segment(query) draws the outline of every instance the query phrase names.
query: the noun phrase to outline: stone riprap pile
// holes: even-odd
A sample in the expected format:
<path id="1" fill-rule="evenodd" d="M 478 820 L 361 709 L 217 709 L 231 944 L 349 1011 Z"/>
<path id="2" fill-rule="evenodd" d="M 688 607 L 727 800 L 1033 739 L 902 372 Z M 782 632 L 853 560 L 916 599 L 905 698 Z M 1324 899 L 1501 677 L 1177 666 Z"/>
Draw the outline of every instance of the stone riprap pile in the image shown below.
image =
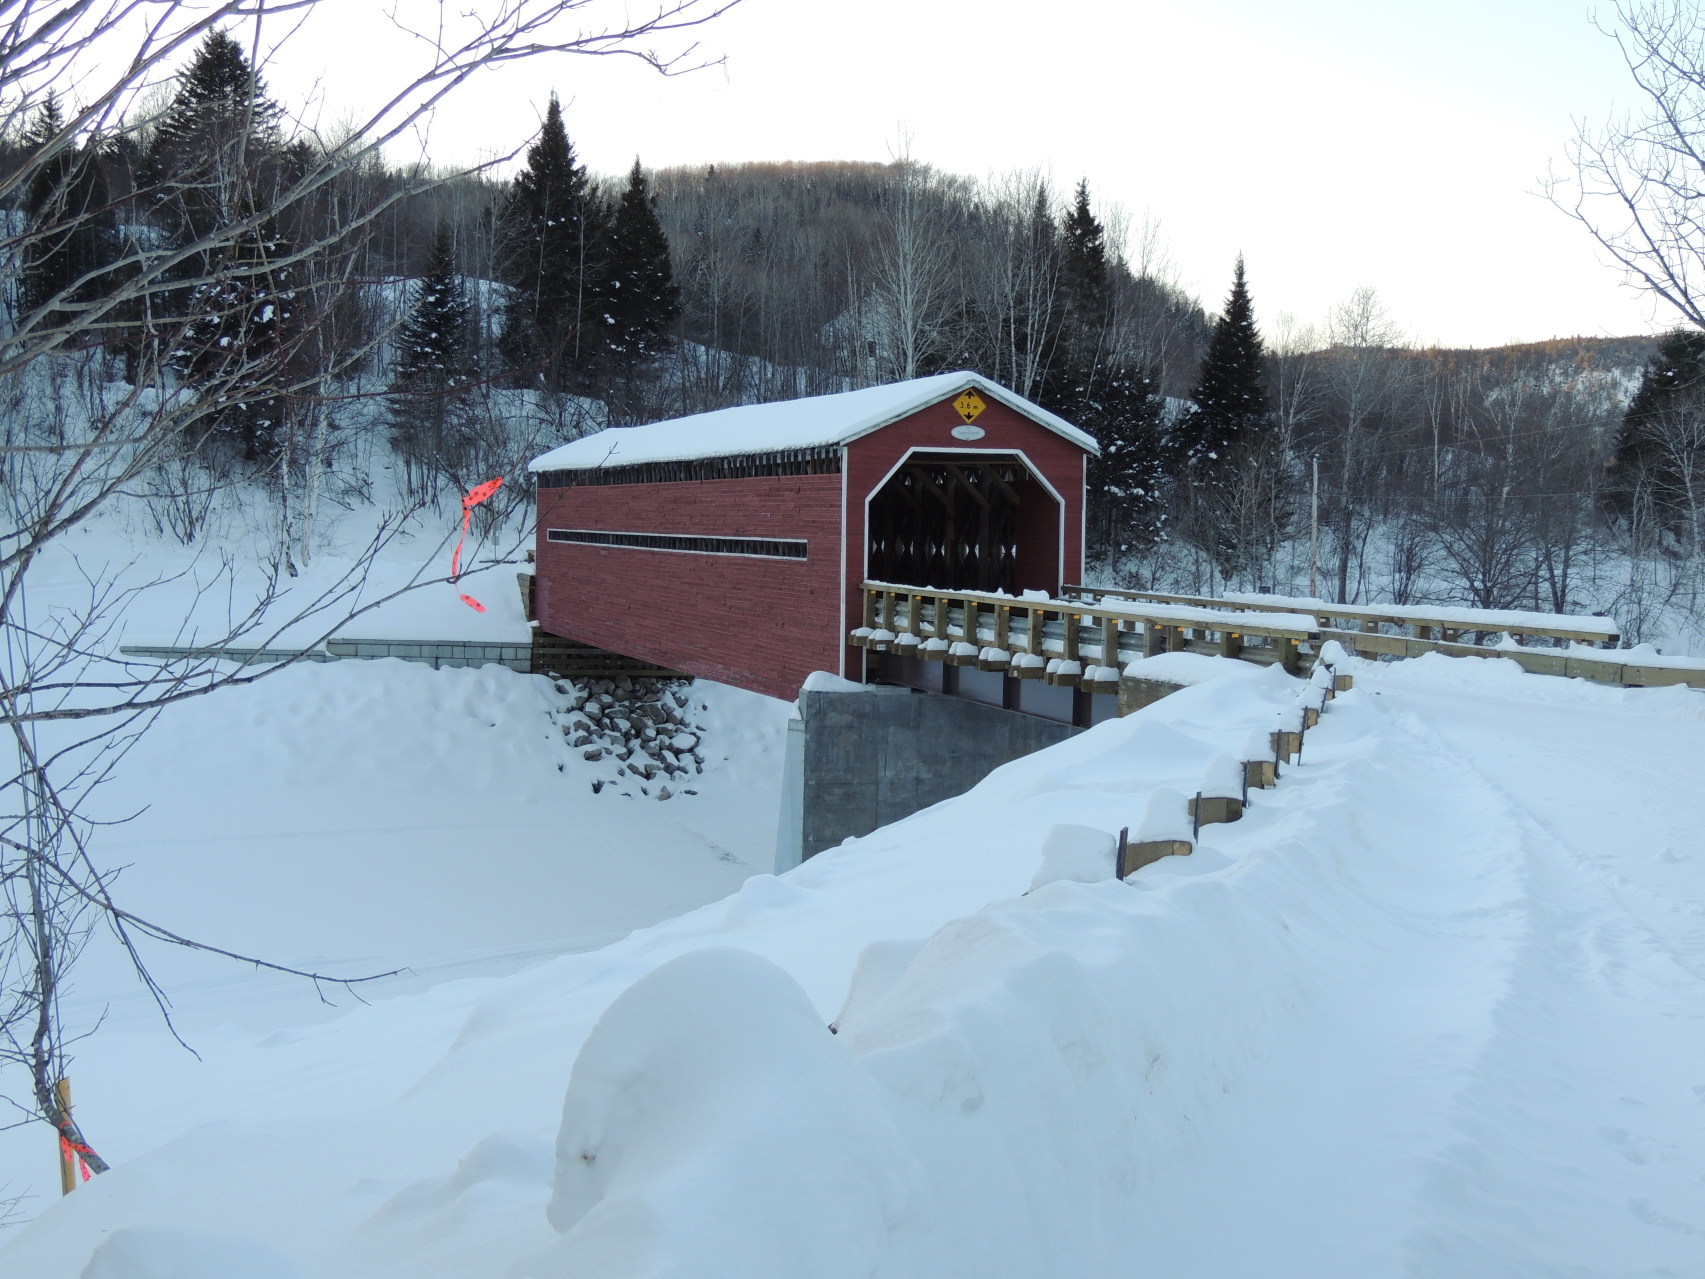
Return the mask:
<path id="1" fill-rule="evenodd" d="M 612 787 L 625 794 L 637 793 L 662 800 L 679 793 L 694 794 L 685 784 L 703 772 L 702 742 L 705 730 L 694 719 L 689 686 L 686 682 L 621 676 L 611 679 L 560 681 L 555 686 L 569 701 L 559 718 L 571 748 L 579 750 L 587 762 L 609 764 L 610 773 L 591 782 L 595 794 Z"/>

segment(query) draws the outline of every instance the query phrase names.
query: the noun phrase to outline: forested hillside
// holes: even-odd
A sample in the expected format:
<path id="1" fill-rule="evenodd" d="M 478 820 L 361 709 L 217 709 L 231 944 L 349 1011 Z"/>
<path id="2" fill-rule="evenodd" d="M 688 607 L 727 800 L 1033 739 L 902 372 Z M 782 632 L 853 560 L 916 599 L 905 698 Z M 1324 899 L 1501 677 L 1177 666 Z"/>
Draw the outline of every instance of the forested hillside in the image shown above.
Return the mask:
<path id="1" fill-rule="evenodd" d="M 1226 263 L 1232 291 L 1205 304 L 1176 283 L 1160 227 L 1098 204 L 1089 179 L 1066 191 L 1036 172 L 968 179 L 916 161 L 710 164 L 600 177 L 581 164 L 555 99 L 511 178 L 393 168 L 376 159 L 343 170 L 281 210 L 274 196 L 336 151 L 322 138 L 294 134 L 233 41 L 213 32 L 172 88 L 109 131 L 69 131 L 50 97 L 7 144 L 12 165 L 63 148 L 14 201 L 25 223 L 73 222 L 20 255 L 13 325 L 51 326 L 60 307 L 128 289 L 122 258 L 143 248 L 177 253 L 141 312 L 132 298 L 60 351 L 61 365 L 134 388 L 166 387 L 195 408 L 176 435 L 190 446 L 143 469 L 174 533 L 193 539 L 212 491 L 232 483 L 255 486 L 281 507 L 282 545 L 306 559 L 323 499 L 371 501 L 375 459 L 395 464 L 403 501 L 434 503 L 492 473 L 511 478 L 495 518 L 525 502 L 525 459 L 584 430 L 967 368 L 990 376 L 1091 430 L 1105 447 L 1092 479 L 1091 558 L 1111 580 L 1203 590 L 1233 588 L 1615 612 L 1635 637 L 1685 633 L 1698 609 L 1696 456 L 1670 410 L 1624 437 L 1623 422 L 1656 344 L 1648 339 L 1574 339 L 1488 350 L 1418 348 L 1370 288 L 1310 324 L 1261 295 L 1261 263 Z M 1698 359 L 1671 343 L 1664 376 L 1689 383 Z"/>

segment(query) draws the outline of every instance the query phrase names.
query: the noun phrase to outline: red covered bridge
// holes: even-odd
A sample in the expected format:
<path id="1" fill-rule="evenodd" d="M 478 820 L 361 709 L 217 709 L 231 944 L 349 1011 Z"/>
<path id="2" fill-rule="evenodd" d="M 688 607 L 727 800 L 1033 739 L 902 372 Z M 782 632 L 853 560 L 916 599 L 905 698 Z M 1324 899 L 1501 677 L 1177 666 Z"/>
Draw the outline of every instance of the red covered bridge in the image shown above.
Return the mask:
<path id="1" fill-rule="evenodd" d="M 564 445 L 530 464 L 538 479 L 536 612 L 542 631 L 687 673 L 790 699 L 813 669 L 863 681 L 866 651 L 848 644 L 849 631 L 860 625 L 861 583 L 867 580 L 982 592 L 1059 591 L 1081 578 L 1085 469 L 1095 441 L 1069 423 L 975 373 L 959 372 L 834 395 L 726 409 L 638 427 L 610 429 Z"/>

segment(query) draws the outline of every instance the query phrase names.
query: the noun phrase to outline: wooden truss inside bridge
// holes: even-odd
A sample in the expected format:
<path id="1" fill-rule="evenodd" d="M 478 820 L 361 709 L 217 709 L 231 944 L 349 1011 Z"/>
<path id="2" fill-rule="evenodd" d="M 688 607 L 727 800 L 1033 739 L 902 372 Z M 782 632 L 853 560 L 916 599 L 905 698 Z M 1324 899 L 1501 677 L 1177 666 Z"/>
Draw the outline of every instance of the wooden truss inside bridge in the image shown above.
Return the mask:
<path id="1" fill-rule="evenodd" d="M 874 579 L 891 582 L 941 583 L 948 589 L 1013 593 L 1016 585 L 1019 510 L 1024 503 L 1051 499 L 1017 460 L 981 462 L 969 457 L 919 454 L 902 464 L 870 501 L 868 571 Z"/>

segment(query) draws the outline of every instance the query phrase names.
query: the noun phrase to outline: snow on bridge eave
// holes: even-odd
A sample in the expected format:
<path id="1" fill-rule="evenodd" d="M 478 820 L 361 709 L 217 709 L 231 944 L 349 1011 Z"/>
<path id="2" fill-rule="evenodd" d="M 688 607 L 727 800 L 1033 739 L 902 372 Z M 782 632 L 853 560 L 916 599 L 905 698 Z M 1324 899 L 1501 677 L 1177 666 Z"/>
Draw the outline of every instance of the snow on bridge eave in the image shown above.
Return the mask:
<path id="1" fill-rule="evenodd" d="M 835 394 L 737 406 L 639 426 L 608 428 L 560 446 L 533 460 L 528 469 L 536 473 L 763 454 L 844 445 L 970 388 L 1098 456 L 1098 444 L 1086 432 L 1004 387 L 970 371 L 962 371 Z"/>

